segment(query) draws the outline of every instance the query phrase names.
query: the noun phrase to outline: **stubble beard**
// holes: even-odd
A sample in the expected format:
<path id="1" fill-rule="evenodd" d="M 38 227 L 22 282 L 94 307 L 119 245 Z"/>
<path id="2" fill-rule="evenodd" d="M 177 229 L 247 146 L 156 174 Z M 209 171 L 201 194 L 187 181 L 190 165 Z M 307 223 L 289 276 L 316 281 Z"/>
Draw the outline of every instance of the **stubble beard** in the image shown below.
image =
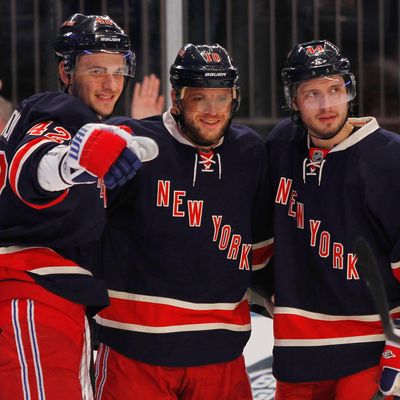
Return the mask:
<path id="1" fill-rule="evenodd" d="M 203 139 L 203 136 L 200 128 L 196 127 L 194 123 L 192 123 L 184 114 L 183 116 L 184 124 L 183 131 L 186 136 L 193 142 L 198 145 L 206 147 L 210 147 L 221 139 L 227 129 L 229 125 L 230 121 L 228 118 L 223 125 L 219 130 L 218 135 L 214 135 L 214 139 L 210 140 Z"/>
<path id="2" fill-rule="evenodd" d="M 307 126 L 307 130 L 309 135 L 315 138 L 322 140 L 329 140 L 333 138 L 342 130 L 346 123 L 348 118 L 348 114 L 346 114 L 343 118 L 339 125 L 335 128 L 330 129 L 332 130 L 324 131 L 322 130 L 317 128 L 315 129 L 311 126 Z"/>

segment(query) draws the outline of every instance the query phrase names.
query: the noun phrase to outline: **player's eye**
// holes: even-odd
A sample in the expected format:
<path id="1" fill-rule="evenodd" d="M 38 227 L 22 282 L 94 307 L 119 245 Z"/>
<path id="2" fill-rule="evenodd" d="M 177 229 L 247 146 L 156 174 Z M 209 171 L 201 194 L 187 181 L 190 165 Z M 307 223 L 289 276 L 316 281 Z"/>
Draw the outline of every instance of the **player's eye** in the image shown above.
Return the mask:
<path id="1" fill-rule="evenodd" d="M 310 91 L 308 92 L 304 95 L 308 98 L 313 98 L 317 96 L 318 96 L 318 92 L 316 91 Z"/>
<path id="2" fill-rule="evenodd" d="M 107 72 L 102 69 L 98 68 L 93 68 L 89 70 L 88 69 L 88 73 L 91 75 L 98 76 L 103 75 Z"/>
<path id="3" fill-rule="evenodd" d="M 206 101 L 205 97 L 201 96 L 192 96 L 191 98 L 193 102 L 197 103 L 201 103 L 200 104 L 205 102 Z"/>
<path id="4" fill-rule="evenodd" d="M 216 100 L 218 101 L 216 102 L 223 103 L 227 101 L 227 96 L 225 95 L 221 96 L 218 96 Z"/>

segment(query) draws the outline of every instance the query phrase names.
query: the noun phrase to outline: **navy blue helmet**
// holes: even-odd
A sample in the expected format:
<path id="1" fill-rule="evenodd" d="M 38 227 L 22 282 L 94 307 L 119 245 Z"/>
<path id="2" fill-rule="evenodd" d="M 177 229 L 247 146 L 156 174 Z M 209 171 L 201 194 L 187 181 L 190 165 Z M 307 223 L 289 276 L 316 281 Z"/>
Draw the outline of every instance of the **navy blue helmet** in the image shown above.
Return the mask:
<path id="1" fill-rule="evenodd" d="M 326 40 L 315 40 L 295 45 L 289 53 L 281 75 L 284 86 L 285 99 L 288 107 L 292 109 L 292 99 L 295 93 L 296 85 L 304 81 L 320 77 L 339 75 L 343 76 L 349 96 L 348 101 L 352 100 L 356 94 L 356 84 L 354 76 L 350 71 L 350 63 L 348 58 L 342 56 L 338 47 Z"/>
<path id="2" fill-rule="evenodd" d="M 233 88 L 233 104 L 232 111 L 236 112 L 239 107 L 240 99 L 239 89 L 240 89 L 238 81 L 239 77 L 238 69 L 234 66 L 231 58 L 225 48 L 218 44 L 208 45 L 196 45 L 189 43 L 180 49 L 174 63 L 170 69 L 170 81 L 173 87 L 178 93 L 181 88 L 186 87 L 217 88 Z"/>
<path id="3" fill-rule="evenodd" d="M 64 63 L 64 67 L 67 72 L 71 72 L 75 66 L 76 62 L 76 57 L 81 54 L 89 54 L 92 52 L 101 52 L 122 53 L 125 57 L 128 68 L 128 76 L 134 76 L 136 64 L 135 54 L 131 48 L 131 44 L 129 38 L 119 26 L 111 19 L 107 16 L 91 15 L 85 15 L 76 13 L 63 22 L 59 29 L 57 38 L 53 45 L 56 54 Z"/>

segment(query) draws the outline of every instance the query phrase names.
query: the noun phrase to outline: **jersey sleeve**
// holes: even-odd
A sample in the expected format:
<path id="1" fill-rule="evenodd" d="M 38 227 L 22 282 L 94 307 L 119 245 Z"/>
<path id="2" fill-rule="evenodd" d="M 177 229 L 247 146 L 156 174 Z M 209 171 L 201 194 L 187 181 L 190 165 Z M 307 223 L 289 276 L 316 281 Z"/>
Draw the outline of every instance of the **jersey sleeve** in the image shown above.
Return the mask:
<path id="1" fill-rule="evenodd" d="M 364 158 L 360 159 L 359 164 L 361 179 L 365 192 L 365 204 L 360 204 L 360 207 L 365 207 L 369 218 L 369 223 L 372 228 L 373 236 L 366 238 L 369 243 L 375 244 L 375 252 L 379 263 L 386 263 L 390 261 L 392 272 L 397 280 L 400 281 L 400 209 L 399 205 L 400 191 L 400 183 L 399 179 L 400 171 L 400 166 L 398 160 L 398 154 L 400 154 L 400 141 L 396 139 L 389 141 L 385 147 L 372 149 L 368 156 L 369 159 Z M 377 248 L 386 248 L 391 260 L 387 260 L 385 254 L 380 254 Z"/>
<path id="2" fill-rule="evenodd" d="M 56 192 L 48 192 L 42 189 L 38 181 L 37 170 L 42 157 L 50 150 L 56 146 L 67 145 L 82 125 L 91 122 L 99 122 L 97 116 L 79 100 L 68 94 L 57 94 L 31 98 L 27 101 L 20 104 L 15 114 L 15 123 L 8 126 L 2 136 L 2 145 L 7 156 L 8 166 L 8 179 L 11 189 L 20 200 L 31 207 L 39 209 L 50 207 L 64 200 L 68 194 L 68 190 Z"/>
<path id="3" fill-rule="evenodd" d="M 253 209 L 252 222 L 253 235 L 252 258 L 252 269 L 255 271 L 264 268 L 268 263 L 273 253 L 273 242 L 272 219 L 273 211 L 271 200 L 271 187 L 268 174 L 268 157 L 265 146 L 261 144 L 258 149 L 259 164 L 258 175 L 258 190 L 255 197 Z"/>
<path id="4" fill-rule="evenodd" d="M 400 185 L 397 183 L 398 179 L 393 176 L 393 180 L 388 177 L 376 176 L 374 172 L 369 170 L 366 187 L 366 206 L 370 217 L 370 221 L 374 229 L 375 238 L 369 240 L 372 242 L 382 243 L 389 251 L 392 273 L 400 283 L 400 209 L 398 203 L 400 196 Z M 376 177 L 376 184 L 373 183 Z M 376 188 L 379 184 L 379 189 Z M 380 256 L 378 253 L 378 260 Z"/>

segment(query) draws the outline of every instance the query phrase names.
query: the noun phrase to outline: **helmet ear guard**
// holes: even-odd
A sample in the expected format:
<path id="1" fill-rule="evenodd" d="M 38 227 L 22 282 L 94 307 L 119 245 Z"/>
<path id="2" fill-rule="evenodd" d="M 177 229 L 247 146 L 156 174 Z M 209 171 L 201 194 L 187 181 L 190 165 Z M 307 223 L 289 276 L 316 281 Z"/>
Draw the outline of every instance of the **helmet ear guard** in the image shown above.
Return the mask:
<path id="1" fill-rule="evenodd" d="M 232 115 L 238 111 L 240 104 L 241 97 L 240 96 L 240 88 L 238 87 L 236 88 L 232 88 L 232 96 L 233 98 L 231 111 Z"/>
<path id="2" fill-rule="evenodd" d="M 353 100 L 356 95 L 356 81 L 354 76 L 350 71 L 350 63 L 348 59 L 342 56 L 338 47 L 326 40 L 316 40 L 308 42 L 297 44 L 289 53 L 281 75 L 284 86 L 284 94 L 287 107 L 292 111 L 296 111 L 293 106 L 293 99 L 298 85 L 302 82 L 320 77 L 328 77 L 334 75 L 339 75 L 343 77 L 348 95 L 347 102 Z"/>

